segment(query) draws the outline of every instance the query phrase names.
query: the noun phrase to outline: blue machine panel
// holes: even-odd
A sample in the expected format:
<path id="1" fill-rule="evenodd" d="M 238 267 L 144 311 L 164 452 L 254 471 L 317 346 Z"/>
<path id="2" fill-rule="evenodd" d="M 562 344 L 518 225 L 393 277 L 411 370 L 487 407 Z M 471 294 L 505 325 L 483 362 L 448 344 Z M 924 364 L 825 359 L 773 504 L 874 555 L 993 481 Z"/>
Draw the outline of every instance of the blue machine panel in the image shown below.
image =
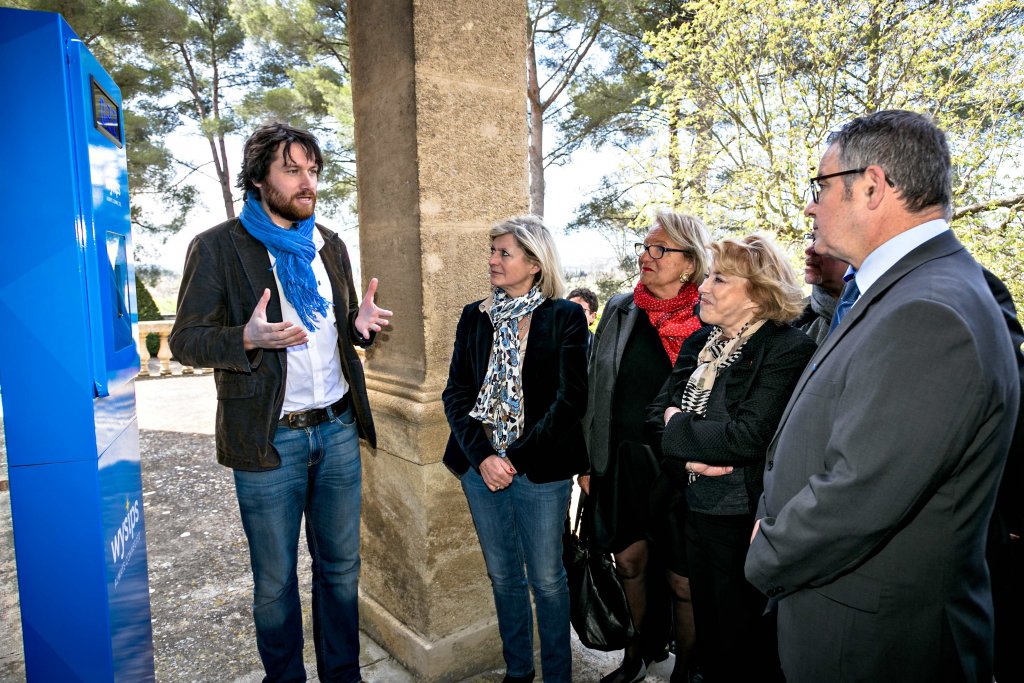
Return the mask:
<path id="1" fill-rule="evenodd" d="M 32 94 L 8 98 L 0 109 L 0 128 L 18 133 L 5 140 L 10 160 L 0 184 L 6 220 L 0 226 L 0 317 L 19 335 L 0 335 L 0 373 L 26 666 L 29 681 L 145 682 L 154 680 L 140 455 L 133 383 L 140 366 L 136 343 L 138 335 L 121 91 L 58 14 L 0 8 L 0 76 L 8 93 Z"/>
<path id="2" fill-rule="evenodd" d="M 152 678 L 153 672 L 147 553 L 145 539 L 145 522 L 143 510 L 137 423 L 133 420 L 129 426 L 102 454 L 99 464 L 100 498 L 106 571 L 106 591 L 109 609 L 109 635 L 113 656 L 114 680 L 127 682 L 144 681 Z"/>
<path id="3" fill-rule="evenodd" d="M 137 336 L 137 310 L 131 310 L 129 303 L 134 304 L 134 267 L 127 257 L 131 252 L 127 167 L 121 122 L 120 91 L 82 42 L 72 39 L 67 45 L 71 84 L 72 123 L 79 134 L 75 137 L 77 157 L 84 172 L 86 163 L 89 172 L 80 174 L 84 236 L 86 287 L 98 296 L 89 296 L 89 317 L 91 330 L 94 382 L 97 396 L 109 396 L 111 385 L 121 384 L 137 376 L 140 360 L 132 335 L 133 329 Z"/>

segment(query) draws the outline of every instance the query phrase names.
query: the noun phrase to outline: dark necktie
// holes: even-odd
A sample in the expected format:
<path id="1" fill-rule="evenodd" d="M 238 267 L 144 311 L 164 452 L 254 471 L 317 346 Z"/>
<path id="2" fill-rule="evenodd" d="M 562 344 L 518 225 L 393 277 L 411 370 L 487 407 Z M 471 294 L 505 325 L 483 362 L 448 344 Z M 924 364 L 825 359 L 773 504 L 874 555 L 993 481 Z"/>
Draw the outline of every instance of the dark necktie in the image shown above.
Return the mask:
<path id="1" fill-rule="evenodd" d="M 851 278 L 846 284 L 844 288 L 834 313 L 830 326 L 828 334 L 830 335 L 839 324 L 841 320 L 852 307 L 861 294 L 856 282 L 855 278 Z"/>

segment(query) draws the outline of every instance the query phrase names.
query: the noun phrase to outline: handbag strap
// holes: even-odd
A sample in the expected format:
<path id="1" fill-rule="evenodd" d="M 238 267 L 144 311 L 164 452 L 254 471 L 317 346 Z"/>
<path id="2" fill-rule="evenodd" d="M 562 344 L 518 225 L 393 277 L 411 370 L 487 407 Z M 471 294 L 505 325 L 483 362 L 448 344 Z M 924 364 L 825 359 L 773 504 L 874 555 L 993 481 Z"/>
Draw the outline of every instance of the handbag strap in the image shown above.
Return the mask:
<path id="1" fill-rule="evenodd" d="M 578 537 L 582 541 L 586 541 L 589 535 L 586 532 L 586 527 L 581 523 L 586 502 L 588 498 L 587 494 L 581 488 L 576 510 L 575 521 L 572 527 L 572 533 Z"/>

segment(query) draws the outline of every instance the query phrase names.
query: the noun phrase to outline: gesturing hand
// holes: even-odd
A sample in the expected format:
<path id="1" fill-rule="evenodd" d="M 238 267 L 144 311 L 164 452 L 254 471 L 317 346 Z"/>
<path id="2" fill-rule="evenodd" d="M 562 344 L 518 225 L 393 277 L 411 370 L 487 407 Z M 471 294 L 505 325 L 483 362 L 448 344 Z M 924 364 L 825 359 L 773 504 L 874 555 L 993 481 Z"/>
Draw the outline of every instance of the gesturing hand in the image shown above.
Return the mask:
<path id="1" fill-rule="evenodd" d="M 265 289 L 250 318 L 243 330 L 243 343 L 246 350 L 257 348 L 278 349 L 307 343 L 307 334 L 304 328 L 287 321 L 278 323 L 269 323 L 265 311 L 271 295 L 270 289 Z"/>
<path id="2" fill-rule="evenodd" d="M 378 283 L 378 278 L 372 278 L 360 305 L 354 324 L 356 330 L 365 340 L 370 337 L 371 332 L 378 332 L 385 326 L 389 324 L 388 319 L 393 315 L 392 311 L 375 306 L 374 299 Z"/>

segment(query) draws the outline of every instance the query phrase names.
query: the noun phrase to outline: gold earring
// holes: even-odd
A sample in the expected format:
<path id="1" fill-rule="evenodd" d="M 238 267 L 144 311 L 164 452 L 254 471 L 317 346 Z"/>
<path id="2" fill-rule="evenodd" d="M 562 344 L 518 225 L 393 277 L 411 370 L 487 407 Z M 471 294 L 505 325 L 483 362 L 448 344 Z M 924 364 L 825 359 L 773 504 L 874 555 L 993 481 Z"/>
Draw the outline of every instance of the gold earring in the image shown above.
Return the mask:
<path id="1" fill-rule="evenodd" d="M 687 283 L 690 279 L 690 277 L 692 273 L 689 271 L 684 271 L 679 277 L 679 281 L 682 283 Z"/>

